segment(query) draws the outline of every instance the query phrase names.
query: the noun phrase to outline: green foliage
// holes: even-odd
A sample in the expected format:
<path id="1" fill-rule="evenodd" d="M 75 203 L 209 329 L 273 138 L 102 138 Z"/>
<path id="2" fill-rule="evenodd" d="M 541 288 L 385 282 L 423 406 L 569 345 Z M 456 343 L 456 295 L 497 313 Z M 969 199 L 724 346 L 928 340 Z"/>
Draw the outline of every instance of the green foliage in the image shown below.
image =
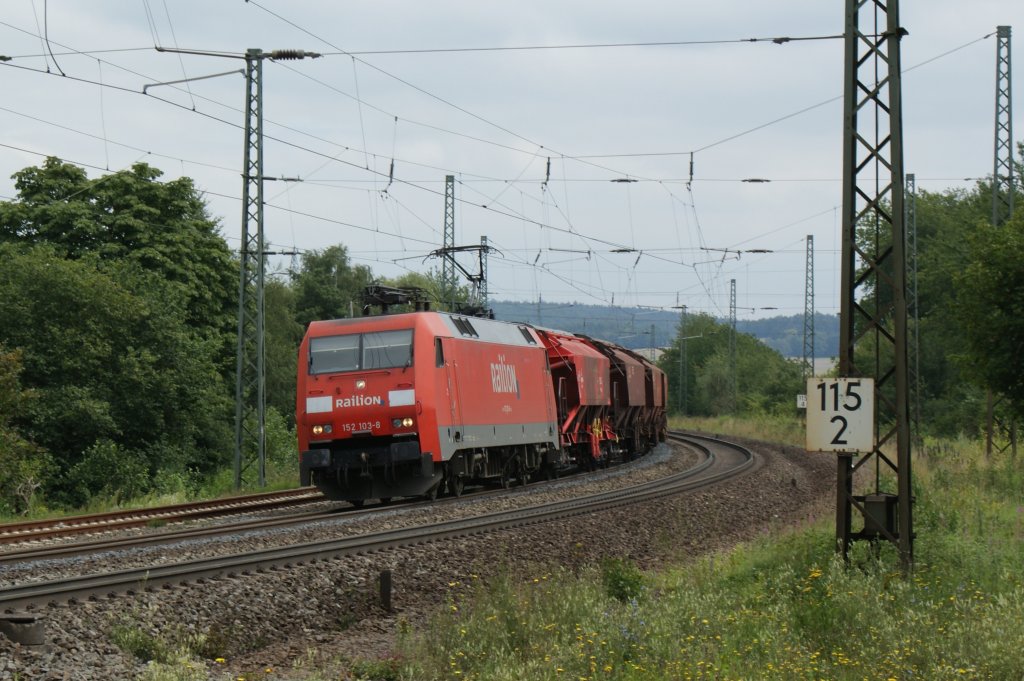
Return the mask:
<path id="1" fill-rule="evenodd" d="M 267 406 L 275 408 L 279 413 L 287 415 L 290 421 L 294 422 L 297 360 L 298 348 L 305 330 L 295 319 L 295 302 L 296 296 L 293 287 L 279 281 L 271 280 L 265 283 L 265 353 Z"/>
<path id="2" fill-rule="evenodd" d="M 183 293 L 187 323 L 206 334 L 222 335 L 231 333 L 237 294 L 237 271 L 215 221 L 210 218 L 200 195 L 188 177 L 165 183 L 158 181 L 161 171 L 139 162 L 132 169 L 89 180 L 83 169 L 51 157 L 40 167 L 31 167 L 14 174 L 18 200 L 0 204 L 0 242 L 52 246 L 60 256 L 75 259 L 91 256 L 105 262 L 131 263 L 161 279 L 178 285 Z"/>
<path id="3" fill-rule="evenodd" d="M 124 501 L 140 496 L 151 487 L 148 469 L 148 462 L 139 454 L 126 451 L 115 442 L 102 438 L 85 450 L 82 457 L 67 473 L 67 493 L 73 502 L 80 505 L 95 497 L 102 497 Z"/>
<path id="4" fill-rule="evenodd" d="M 1024 364 L 1020 361 L 1024 353 L 1024 296 L 1018 294 L 1024 290 L 1024 219 L 1020 216 L 999 227 L 983 224 L 977 227 L 969 241 L 970 249 L 968 264 L 955 279 L 958 293 L 955 309 L 959 315 L 966 337 L 967 354 L 964 359 L 983 385 L 1009 398 L 1015 405 L 1019 415 L 1024 415 L 1024 400 L 1018 399 L 1024 392 Z"/>
<path id="5" fill-rule="evenodd" d="M 164 467 L 157 470 L 153 477 L 151 486 L 152 492 L 160 498 L 170 498 L 184 501 L 195 497 L 198 491 L 200 483 L 199 477 L 195 469 L 182 470 L 168 467 Z"/>
<path id="6" fill-rule="evenodd" d="M 951 437 L 962 433 L 973 435 L 983 428 L 985 409 L 985 385 L 992 379 L 987 370 L 993 368 L 986 343 L 1005 341 L 999 336 L 1007 331 L 1013 336 L 1013 322 L 1007 318 L 1017 297 L 1012 287 L 996 292 L 990 286 L 1001 277 L 1007 277 L 1005 284 L 1012 285 L 1014 271 L 1020 272 L 1019 262 L 1013 264 L 1011 255 L 1000 252 L 1003 247 L 1014 250 L 1013 233 L 1019 234 L 1021 227 L 1008 224 L 1003 234 L 991 230 L 991 181 L 978 182 L 973 190 L 950 190 L 938 193 L 919 191 L 915 202 L 918 251 L 918 293 L 920 353 L 919 357 L 922 398 L 922 422 L 929 433 Z M 1021 364 L 1013 355 L 1003 370 L 1011 372 Z M 1018 182 L 1021 164 L 1016 162 Z M 998 351 L 1006 358 L 1005 346 Z M 1024 148 L 1018 145 L 1019 155 Z"/>
<path id="7" fill-rule="evenodd" d="M 301 269 L 293 278 L 292 285 L 295 292 L 296 321 L 305 329 L 311 321 L 343 318 L 361 314 L 363 289 L 372 282 L 372 272 L 365 266 L 351 266 L 345 245 L 335 245 L 325 249 L 307 252 L 302 257 Z"/>
<path id="8" fill-rule="evenodd" d="M 668 427 L 708 433 L 727 433 L 731 435 L 757 440 L 783 443 L 795 446 L 804 446 L 806 442 L 806 426 L 803 419 L 797 416 L 794 410 L 787 415 L 775 414 L 760 414 L 748 417 L 741 417 L 729 415 L 710 417 L 681 416 L 677 415 L 670 417 Z"/>
<path id="9" fill-rule="evenodd" d="M 643 595 L 646 589 L 645 577 L 634 562 L 622 559 L 606 559 L 601 562 L 601 579 L 607 595 L 621 602 L 635 601 Z"/>
<path id="10" fill-rule="evenodd" d="M 28 168 L 14 175 L 19 198 L 0 204 L 0 255 L 7 265 L 0 274 L 0 343 L 23 353 L 22 383 L 36 395 L 13 421 L 22 437 L 55 454 L 62 475 L 50 476 L 46 491 L 64 502 L 74 502 L 100 494 L 123 498 L 143 491 L 154 471 L 209 470 L 229 443 L 230 405 L 225 378 L 233 366 L 237 276 L 231 254 L 190 179 L 159 182 L 159 171 L 144 164 L 91 181 L 81 168 L 50 158 L 40 167 Z M 111 478 L 101 484 L 93 462 L 115 454 L 131 471 L 122 481 Z"/>
<path id="11" fill-rule="evenodd" d="M 165 641 L 136 624 L 117 624 L 111 628 L 110 636 L 113 643 L 120 648 L 142 661 L 147 662 L 153 661 L 167 663 L 174 659 L 172 647 Z"/>
<path id="12" fill-rule="evenodd" d="M 27 513 L 33 507 L 36 492 L 42 485 L 43 481 L 54 469 L 53 460 L 49 453 L 22 436 L 13 423 L 14 419 L 23 412 L 35 395 L 29 391 L 22 390 L 20 382 L 21 364 L 21 353 L 6 351 L 0 344 L 0 515 L 20 514 Z"/>
<path id="13" fill-rule="evenodd" d="M 672 345 L 660 358 L 659 365 L 666 373 L 669 387 L 669 409 L 682 412 L 684 405 L 686 414 L 707 415 L 738 413 L 749 415 L 764 414 L 781 414 L 791 412 L 796 394 L 803 392 L 800 366 L 746 333 L 736 333 L 736 375 L 734 380 L 729 354 L 730 326 L 718 322 L 708 315 L 688 315 L 681 321 Z"/>
<path id="14" fill-rule="evenodd" d="M 149 472 L 161 467 L 190 465 L 205 471 L 227 449 L 230 406 L 223 380 L 218 371 L 218 341 L 193 334 L 177 286 L 138 271 L 131 265 L 105 264 L 102 271 L 92 256 L 73 261 L 61 258 L 49 247 L 26 248 L 0 244 L 0 255 L 8 265 L 0 273 L 0 342 L 23 352 L 22 382 L 36 394 L 16 422 L 24 435 L 48 451 L 56 453 L 65 472 L 74 467 L 95 442 L 110 441 L 131 459 L 141 458 Z M 78 499 L 85 490 L 98 491 L 89 485 L 74 488 L 55 478 L 48 483 L 48 491 Z M 134 283 L 134 292 L 122 283 L 125 279 Z"/>
<path id="15" fill-rule="evenodd" d="M 267 476 L 268 481 L 277 481 L 285 483 L 297 484 L 298 476 L 298 445 L 296 432 L 294 426 L 289 426 L 288 419 L 273 408 L 268 408 L 265 413 Z"/>
<path id="16" fill-rule="evenodd" d="M 425 273 L 415 272 L 408 272 L 394 279 L 384 279 L 379 283 L 399 288 L 417 288 L 423 290 L 427 299 L 434 310 L 450 310 L 453 299 L 457 310 L 460 304 L 466 304 L 471 299 L 471 286 L 467 284 L 457 284 L 453 293 L 445 297 L 442 272 L 435 268 Z M 397 312 L 413 310 L 411 306 L 400 306 L 391 310 Z"/>
<path id="17" fill-rule="evenodd" d="M 372 660 L 368 659 L 357 659 L 350 664 L 350 672 L 354 681 L 398 681 L 401 677 L 401 666 L 400 661 L 393 659 Z"/>
<path id="18" fill-rule="evenodd" d="M 173 625 L 162 630 L 157 625 L 157 613 L 152 609 L 145 611 L 134 609 L 125 615 L 121 615 L 109 625 L 108 636 L 114 645 L 147 664 L 145 670 L 140 678 L 144 681 L 198 681 L 208 678 L 206 665 L 196 659 L 202 657 L 199 651 L 206 645 L 207 637 L 196 634 L 180 626 Z"/>

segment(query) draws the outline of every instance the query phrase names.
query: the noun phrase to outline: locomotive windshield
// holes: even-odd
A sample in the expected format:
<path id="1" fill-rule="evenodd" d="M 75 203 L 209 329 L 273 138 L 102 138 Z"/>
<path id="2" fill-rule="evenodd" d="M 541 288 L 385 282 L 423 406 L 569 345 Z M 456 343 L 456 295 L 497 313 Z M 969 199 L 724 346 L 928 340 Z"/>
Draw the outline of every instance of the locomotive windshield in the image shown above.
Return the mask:
<path id="1" fill-rule="evenodd" d="M 412 329 L 403 330 L 374 332 L 336 336 L 311 338 L 309 348 L 309 374 L 317 374 L 403 367 L 411 365 L 412 357 Z"/>

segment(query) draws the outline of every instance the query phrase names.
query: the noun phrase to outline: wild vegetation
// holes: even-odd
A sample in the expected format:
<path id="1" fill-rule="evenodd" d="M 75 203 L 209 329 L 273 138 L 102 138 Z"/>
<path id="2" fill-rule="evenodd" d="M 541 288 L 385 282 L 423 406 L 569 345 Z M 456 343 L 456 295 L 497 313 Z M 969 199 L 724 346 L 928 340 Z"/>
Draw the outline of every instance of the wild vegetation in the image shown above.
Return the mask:
<path id="1" fill-rule="evenodd" d="M 392 679 L 755 679 L 906 679 L 1021 678 L 1024 667 L 1019 651 L 1024 641 L 1024 583 L 1017 568 L 1024 545 L 1024 472 L 1008 454 L 988 459 L 976 441 L 930 441 L 930 456 L 915 460 L 916 566 L 911 576 L 903 575 L 889 545 L 855 544 L 849 567 L 835 556 L 832 517 L 695 560 L 681 555 L 668 570 L 647 573 L 625 560 L 608 561 L 573 574 L 556 566 L 540 567 L 536 575 L 504 575 L 452 586 L 449 606 L 429 625 L 406 639 Z M 773 419 L 772 433 L 798 432 L 796 420 Z M 764 423 L 740 425 L 739 434 L 754 427 L 764 438 Z M 730 422 L 716 421 L 708 429 L 727 433 Z"/>

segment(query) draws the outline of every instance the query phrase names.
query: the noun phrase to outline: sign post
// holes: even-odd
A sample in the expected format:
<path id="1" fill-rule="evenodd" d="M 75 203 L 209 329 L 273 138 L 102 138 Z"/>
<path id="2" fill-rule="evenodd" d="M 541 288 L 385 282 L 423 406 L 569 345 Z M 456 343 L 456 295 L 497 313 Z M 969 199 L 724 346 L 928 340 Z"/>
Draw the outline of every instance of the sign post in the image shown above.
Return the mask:
<path id="1" fill-rule="evenodd" d="M 864 452 L 873 451 L 875 434 L 874 380 L 870 378 L 808 378 L 806 388 L 807 422 L 807 451 Z"/>

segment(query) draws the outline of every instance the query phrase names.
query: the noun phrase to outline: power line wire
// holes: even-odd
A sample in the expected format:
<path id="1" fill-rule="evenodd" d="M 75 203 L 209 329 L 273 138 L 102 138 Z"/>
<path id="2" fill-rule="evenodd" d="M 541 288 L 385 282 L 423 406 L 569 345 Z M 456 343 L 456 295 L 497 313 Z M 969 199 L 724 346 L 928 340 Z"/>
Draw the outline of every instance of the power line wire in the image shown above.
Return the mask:
<path id="1" fill-rule="evenodd" d="M 519 46 L 495 46 L 448 48 L 433 48 L 345 51 L 323 53 L 324 56 L 353 55 L 375 55 L 453 53 L 564 50 L 637 47 L 698 46 L 752 43 L 772 43 L 780 45 L 790 42 L 831 40 L 842 39 L 844 35 L 840 35 L 730 39 L 707 40 L 668 41 L 600 43 L 541 45 Z"/>
<path id="2" fill-rule="evenodd" d="M 469 204 L 471 205 L 475 205 L 482 208 L 486 210 L 491 210 L 500 214 L 502 214 L 515 219 L 524 220 L 527 222 L 543 227 L 548 227 L 557 231 L 562 231 L 569 234 L 572 234 L 579 237 L 580 238 L 585 240 L 591 238 L 580 234 L 576 232 L 570 226 L 570 229 L 566 230 L 561 230 L 550 225 L 546 225 L 546 224 L 533 220 L 526 218 L 520 214 L 516 214 L 515 211 L 506 212 L 502 211 L 496 211 L 488 205 L 478 204 Z M 780 120 L 785 120 L 785 118 L 792 117 L 793 115 L 797 115 L 800 113 L 804 113 L 802 112 L 810 109 L 815 107 L 810 107 L 809 109 L 803 110 L 799 112 L 797 112 L 781 119 L 777 119 L 777 120 L 770 123 L 765 124 L 739 134 L 718 142 L 713 144 L 718 144 L 723 143 L 725 142 L 753 131 L 753 130 L 760 129 Z M 304 149 L 312 153 L 318 153 L 316 152 L 305 148 L 283 140 L 276 140 L 284 144 L 295 147 L 295 148 Z M 193 107 L 192 111 L 205 115 L 215 120 L 216 120 L 233 125 L 229 122 L 211 115 L 196 111 Z M 948 52 L 943 54 L 948 54 L 962 48 L 967 46 L 968 45 L 964 45 L 959 48 L 957 48 Z M 173 104 L 176 106 L 181 106 L 167 100 L 163 100 L 160 98 L 156 98 L 169 103 Z M 371 171 L 371 172 L 375 172 L 373 173 L 378 176 L 382 175 L 383 174 L 375 171 Z M 411 186 L 417 186 L 417 185 L 413 183 L 405 182 L 405 184 L 407 184 Z M 346 162 L 342 162 L 353 166 L 354 167 L 359 167 L 354 164 L 353 164 Z M 939 55 L 939 57 L 936 57 L 928 61 L 932 61 L 944 55 Z M 102 82 L 98 84 L 102 87 L 106 87 L 105 86 Z M 77 79 L 86 82 L 91 82 L 84 79 Z M 305 135 L 306 133 L 299 131 L 295 131 Z M 505 132 L 509 132 L 510 134 L 514 134 L 509 131 L 505 130 Z M 373 67 L 373 65 L 368 65 L 375 69 L 377 67 Z M 603 243 L 609 244 L 612 242 L 605 242 Z M 573 157 L 562 157 L 565 158 L 569 158 L 571 159 Z M 705 149 L 710 147 L 704 147 L 701 149 Z M 376 158 L 378 157 L 375 153 L 374 157 Z M 219 101 L 214 103 L 216 103 L 220 105 Z M 417 188 L 424 189 L 423 187 L 419 187 Z M 439 192 L 435 192 L 433 193 L 439 194 Z M 135 92 L 131 90 L 130 90 L 126 90 L 128 91 Z M 603 241 L 601 240 L 597 240 L 598 242 Z M 527 139 L 522 137 L 521 137 L 521 139 Z M 339 160 L 337 159 L 332 159 L 337 161 Z M 126 89 L 124 88 L 117 88 L 120 89 Z M 241 127 L 236 125 L 235 127 Z M 366 153 L 365 149 L 363 153 Z M 185 107 L 180 107 L 183 108 L 187 108 Z M 974 41 L 972 42 L 976 42 L 978 41 Z M 117 86 L 113 86 L 111 87 L 115 87 Z M 439 101 L 443 101 L 445 100 L 441 100 Z M 276 138 L 272 138 L 270 139 L 274 139 Z M 524 150 L 520 150 L 518 151 L 522 151 Z M 330 143 L 334 144 L 333 142 Z M 261 9 L 263 9 L 262 6 Z M 971 44 L 973 43 L 968 43 Z M 924 62 L 927 63 L 929 62 Z M 122 67 L 117 67 L 120 68 Z M 381 69 L 376 69 L 379 70 Z M 95 84 L 97 83 L 92 83 Z M 212 101 L 214 100 L 209 100 Z M 708 145 L 711 146 L 713 145 Z"/>

